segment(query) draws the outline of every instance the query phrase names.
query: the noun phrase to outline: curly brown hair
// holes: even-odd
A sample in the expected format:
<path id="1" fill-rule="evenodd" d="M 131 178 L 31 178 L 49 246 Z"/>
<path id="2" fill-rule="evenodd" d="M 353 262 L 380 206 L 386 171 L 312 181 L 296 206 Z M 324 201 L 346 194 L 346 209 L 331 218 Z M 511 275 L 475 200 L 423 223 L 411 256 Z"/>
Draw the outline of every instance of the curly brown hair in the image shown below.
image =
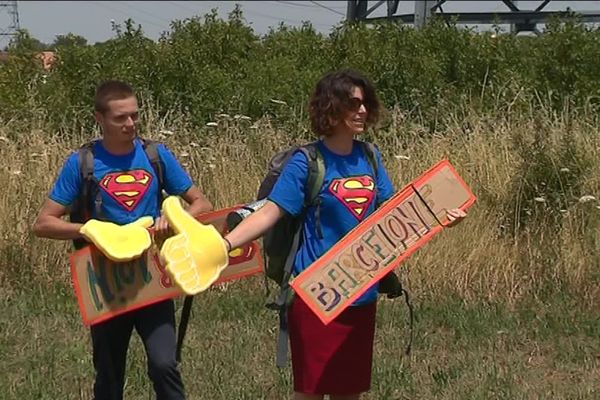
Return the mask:
<path id="1" fill-rule="evenodd" d="M 352 93 L 355 87 L 361 88 L 363 92 L 363 103 L 367 111 L 367 126 L 375 125 L 379 119 L 381 105 L 376 93 L 374 86 L 371 81 L 358 71 L 351 69 L 346 69 L 341 71 L 329 73 L 319 80 L 313 93 L 309 105 L 309 112 L 311 123 L 311 127 L 315 134 L 327 136 L 331 134 L 331 120 L 337 120 L 342 119 L 346 112 L 353 110 L 356 107 L 351 100 Z"/>

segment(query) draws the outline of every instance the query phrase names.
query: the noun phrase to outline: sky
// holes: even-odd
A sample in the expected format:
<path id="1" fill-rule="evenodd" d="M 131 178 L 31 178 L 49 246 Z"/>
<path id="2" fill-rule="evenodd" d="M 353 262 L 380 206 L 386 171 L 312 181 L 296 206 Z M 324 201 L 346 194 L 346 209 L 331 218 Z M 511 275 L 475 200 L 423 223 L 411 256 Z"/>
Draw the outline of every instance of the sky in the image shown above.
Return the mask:
<path id="1" fill-rule="evenodd" d="M 106 40 L 112 37 L 111 19 L 120 24 L 129 17 L 141 25 L 146 36 L 154 40 L 158 39 L 162 32 L 168 31 L 170 22 L 208 13 L 212 9 L 217 9 L 220 16 L 225 19 L 237 2 L 241 5 L 245 19 L 257 34 L 264 34 L 272 27 L 278 25 L 282 22 L 290 26 L 298 26 L 304 21 L 310 21 L 318 31 L 326 33 L 346 18 L 347 1 L 306 1 L 300 0 L 288 1 L 277 1 L 76 1 L 17 1 L 21 29 L 25 28 L 36 38 L 46 43 L 51 43 L 57 35 L 71 32 L 85 37 L 89 43 Z M 442 6 L 445 12 L 483 11 L 489 12 L 509 10 L 501 1 L 461 1 L 449 0 Z M 551 1 L 545 11 L 564 10 L 568 6 L 577 11 L 587 10 L 600 12 L 600 1 Z M 400 2 L 399 13 L 413 13 L 415 0 L 405 0 Z M 0 8 L 0 32 L 10 25 L 10 20 L 6 10 Z M 518 1 L 518 7 L 522 9 L 533 9 L 543 2 L 539 1 Z M 373 16 L 385 15 L 386 8 L 385 4 L 377 9 Z M 369 6 L 375 5 L 376 1 L 369 1 Z"/>

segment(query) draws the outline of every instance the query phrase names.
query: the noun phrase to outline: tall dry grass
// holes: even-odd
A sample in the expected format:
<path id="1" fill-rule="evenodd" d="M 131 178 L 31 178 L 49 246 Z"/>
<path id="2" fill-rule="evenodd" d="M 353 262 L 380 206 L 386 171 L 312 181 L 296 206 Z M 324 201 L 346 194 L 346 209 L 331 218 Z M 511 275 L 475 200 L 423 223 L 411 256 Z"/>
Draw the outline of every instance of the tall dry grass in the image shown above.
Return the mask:
<path id="1" fill-rule="evenodd" d="M 585 109 L 574 111 L 567 108 L 560 114 L 532 105 L 531 109 L 520 113 L 479 114 L 475 108 L 465 108 L 463 112 L 445 116 L 444 132 L 432 132 L 414 116 L 398 110 L 389 113 L 382 129 L 369 133 L 368 137 L 382 149 L 385 163 L 398 190 L 443 157 L 449 158 L 479 198 L 466 221 L 438 238 L 407 261 L 401 271 L 412 290 L 424 296 L 452 293 L 467 301 L 474 299 L 498 299 L 513 303 L 525 297 L 542 296 L 555 289 L 568 291 L 584 301 L 599 295 L 597 234 L 600 210 L 597 201 L 579 202 L 583 194 L 597 195 L 600 189 L 599 128 L 595 114 Z M 31 285 L 51 285 L 57 282 L 69 283 L 66 255 L 70 244 L 33 238 L 30 227 L 64 160 L 71 151 L 98 133 L 45 130 L 44 115 L 32 121 L 8 121 L 0 126 L 0 224 L 3 228 L 0 244 L 0 286 L 5 298 L 20 287 Z M 150 107 L 144 115 L 143 135 L 165 141 L 188 169 L 195 181 L 218 208 L 252 200 L 270 156 L 290 144 L 311 139 L 305 123 L 300 121 L 296 127 L 274 127 L 268 119 L 252 121 L 243 116 L 219 115 L 215 125 L 195 131 L 182 115 L 169 115 L 161 118 Z M 523 189 L 547 185 L 529 172 L 540 155 L 555 162 L 553 174 L 559 176 L 577 167 L 578 193 L 563 186 L 564 193 L 558 193 L 565 201 L 558 211 L 547 199 Z M 569 167 L 559 164 L 565 157 L 564 143 L 569 143 L 572 154 Z"/>

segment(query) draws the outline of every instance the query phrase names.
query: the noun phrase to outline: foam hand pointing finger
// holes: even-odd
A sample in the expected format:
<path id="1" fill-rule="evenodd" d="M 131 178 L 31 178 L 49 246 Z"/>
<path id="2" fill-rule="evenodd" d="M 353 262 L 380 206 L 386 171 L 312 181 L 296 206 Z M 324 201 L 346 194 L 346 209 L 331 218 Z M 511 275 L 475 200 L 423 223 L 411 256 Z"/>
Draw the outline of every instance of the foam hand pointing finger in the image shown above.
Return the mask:
<path id="1" fill-rule="evenodd" d="M 113 223 L 92 219 L 85 223 L 80 229 L 80 233 L 90 241 L 109 259 L 116 262 L 125 262 L 139 257 L 151 246 L 152 240 L 147 228 L 153 224 L 153 217 L 147 216 L 139 219 L 129 224 L 121 226 Z"/>
<path id="2" fill-rule="evenodd" d="M 208 288 L 219 276 L 221 272 L 228 264 L 227 248 L 219 232 L 211 225 L 202 224 L 184 210 L 179 199 L 173 195 L 164 200 L 162 208 L 163 214 L 168 220 L 169 224 L 176 234 L 165 241 L 160 252 L 162 258 L 166 264 L 166 271 L 177 285 L 187 294 L 191 295 L 196 294 Z"/>

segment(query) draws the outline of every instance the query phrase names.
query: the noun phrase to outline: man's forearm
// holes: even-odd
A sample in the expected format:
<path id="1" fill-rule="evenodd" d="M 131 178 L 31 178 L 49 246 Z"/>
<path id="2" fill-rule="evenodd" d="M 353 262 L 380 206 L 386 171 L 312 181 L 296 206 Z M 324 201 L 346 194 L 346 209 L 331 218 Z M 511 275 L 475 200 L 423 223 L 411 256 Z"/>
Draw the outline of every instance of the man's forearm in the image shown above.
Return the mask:
<path id="1" fill-rule="evenodd" d="M 33 228 L 33 233 L 38 237 L 62 240 L 71 240 L 83 238 L 83 237 L 79 231 L 82 225 L 78 223 L 72 223 L 59 218 L 47 217 L 36 222 Z"/>
<path id="2" fill-rule="evenodd" d="M 209 211 L 213 210 L 213 208 L 212 204 L 208 201 L 204 199 L 197 199 L 191 203 L 187 208 L 187 212 L 194 217 L 198 217 L 200 215 Z"/>

